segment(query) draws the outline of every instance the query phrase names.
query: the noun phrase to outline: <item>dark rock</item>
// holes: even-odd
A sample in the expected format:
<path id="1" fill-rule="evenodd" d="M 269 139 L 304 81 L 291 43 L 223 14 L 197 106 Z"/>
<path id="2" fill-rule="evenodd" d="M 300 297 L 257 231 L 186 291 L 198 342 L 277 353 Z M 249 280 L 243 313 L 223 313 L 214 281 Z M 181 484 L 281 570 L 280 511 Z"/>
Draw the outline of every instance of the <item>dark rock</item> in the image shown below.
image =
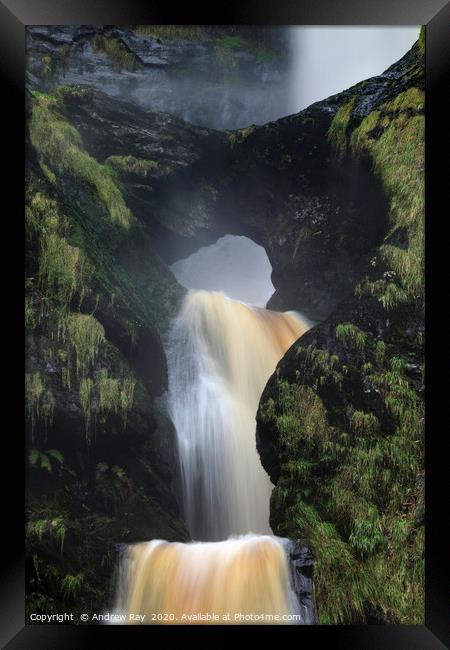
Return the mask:
<path id="1" fill-rule="evenodd" d="M 105 220 L 104 207 L 89 183 L 84 182 L 68 169 L 55 187 L 44 178 L 34 149 L 27 138 L 27 210 L 34 199 L 44 201 L 56 212 L 53 224 L 70 223 L 71 246 L 78 248 L 89 271 L 85 273 L 83 287 L 62 308 L 55 286 L 36 281 L 46 235 L 36 229 L 27 248 L 27 300 L 33 315 L 27 329 L 27 376 L 38 377 L 44 388 L 37 398 L 44 410 L 36 415 L 34 425 L 28 420 L 28 448 L 38 459 L 27 466 L 27 611 L 51 611 L 64 608 L 68 598 L 75 613 L 104 607 L 111 601 L 110 584 L 114 558 L 113 545 L 162 538 L 174 541 L 186 541 L 188 537 L 172 484 L 175 472 L 173 427 L 164 415 L 158 412 L 157 401 L 167 386 L 167 371 L 162 338 L 184 292 L 152 247 L 149 237 L 136 222 L 127 230 L 115 229 L 110 220 Z M 104 338 L 91 362 L 79 369 L 71 335 L 63 334 L 67 316 L 80 313 L 96 321 L 104 329 Z M 75 601 L 64 591 L 66 582 L 74 579 L 84 586 Z M 98 382 L 106 377 L 113 392 L 103 398 Z M 83 386 L 89 390 L 83 402 Z M 27 392 L 28 403 L 34 394 Z"/>
<path id="2" fill-rule="evenodd" d="M 63 99 L 67 116 L 82 134 L 86 150 L 102 163 L 111 155 L 154 161 L 156 170 L 143 176 L 131 173 L 121 176 L 125 197 L 130 207 L 149 232 L 155 246 L 168 262 L 185 257 L 202 245 L 210 243 L 225 234 L 246 235 L 265 247 L 273 268 L 273 281 L 277 290 L 269 306 L 279 310 L 298 309 L 314 321 L 324 318 L 351 289 L 359 279 L 369 251 L 378 244 L 386 230 L 386 201 L 377 181 L 366 163 L 348 162 L 338 166 L 325 136 L 331 116 L 319 106 L 302 113 L 252 130 L 236 145 L 224 134 L 191 126 L 169 115 L 149 113 L 95 91 L 78 88 L 64 92 Z"/>
<path id="3" fill-rule="evenodd" d="M 308 387 L 322 403 L 331 432 L 347 435 L 349 408 L 375 413 L 384 436 L 392 439 L 397 426 L 378 392 L 369 382 L 357 353 L 335 338 L 336 325 L 349 322 L 368 334 L 370 362 L 375 366 L 375 341 L 381 339 L 388 347 L 388 358 L 399 354 L 406 359 L 407 384 L 421 392 L 421 351 L 414 334 L 423 332 L 422 315 L 409 304 L 388 312 L 375 297 L 356 298 L 353 289 L 362 276 L 390 281 L 392 271 L 375 261 L 377 248 L 389 232 L 387 199 L 368 159 L 338 159 L 326 136 L 338 108 L 355 98 L 348 128 L 353 129 L 360 119 L 411 86 L 423 87 L 418 47 L 383 74 L 282 120 L 229 133 L 193 126 L 172 115 L 139 108 L 117 97 L 129 96 L 147 108 L 167 107 L 174 113 L 192 119 L 180 104 L 167 102 L 175 67 L 186 52 L 186 66 L 197 60 L 199 70 L 212 55 L 203 44 L 160 43 L 155 39 L 138 38 L 125 28 L 63 27 L 33 27 L 28 31 L 29 85 L 47 91 L 52 85 L 42 79 L 43 56 L 59 61 L 62 46 L 72 44 L 66 62 L 55 66 L 53 80 L 104 86 L 106 74 L 111 83 L 105 93 L 79 86 L 58 90 L 65 118 L 80 131 L 85 151 L 102 164 L 115 155 L 126 163 L 117 173 L 117 182 L 136 219 L 129 231 L 119 234 L 104 218 L 106 212 L 91 186 L 66 169 L 52 188 L 39 168 L 40 159 L 28 141 L 29 193 L 42 193 L 54 199 L 73 229 L 69 245 L 80 247 L 94 269 L 87 297 L 75 295 L 67 308 L 94 315 L 105 331 L 106 344 L 90 370 L 93 379 L 105 370 L 136 383 L 136 396 L 125 427 L 118 413 L 102 414 L 97 394 L 92 407 L 98 417 L 94 434 L 87 445 L 85 413 L 80 397 L 80 376 L 68 387 L 61 378 L 71 347 L 54 335 L 47 310 L 55 295 L 41 296 L 37 286 L 30 287 L 26 297 L 39 307 L 39 320 L 30 330 L 28 344 L 29 373 L 40 373 L 55 402 L 52 428 L 40 422 L 33 433 L 33 444 L 44 450 L 61 450 L 66 462 L 50 471 L 34 466 L 29 469 L 28 521 L 36 527 L 27 540 L 29 593 L 49 594 L 47 609 L 64 607 L 60 581 L 83 572 L 87 586 L 77 607 L 105 602 L 113 545 L 158 537 L 184 542 L 188 536 L 177 506 L 174 486 L 173 429 L 157 406 L 167 382 L 163 340 L 183 293 L 166 265 L 225 234 L 247 235 L 265 248 L 272 264 L 275 292 L 269 306 L 279 310 L 296 309 L 319 323 L 288 351 L 263 393 L 261 406 L 271 399 L 279 409 L 279 379 Z M 258 413 L 257 444 L 263 464 L 276 484 L 284 471 L 279 432 Z M 293 580 L 307 621 L 314 622 L 310 549 L 297 543 L 292 554 Z M 135 71 L 112 72 L 107 55 L 92 50 L 91 39 L 98 34 L 118 39 L 139 61 Z M 334 371 L 313 367 L 305 349 L 325 351 L 338 357 L 343 380 L 334 384 Z M 238 95 L 225 105 L 232 115 L 197 122 L 215 125 L 249 123 L 245 102 L 240 105 Z M 310 463 L 320 473 L 312 488 L 315 497 L 337 469 L 324 453 Z M 27 275 L 34 284 L 40 251 L 34 241 L 27 252 Z M 292 525 L 272 497 L 272 525 L 275 530 Z M 51 523 L 65 521 L 64 562 Z M 157 94 L 138 98 L 142 69 Z M 409 234 L 399 229 L 388 241 L 407 247 Z M 144 175 L 126 162 L 129 157 L 148 163 Z M 178 102 L 193 94 L 188 79 L 185 92 L 174 93 Z M 246 52 L 239 54 L 243 69 L 253 64 Z M 417 496 L 417 522 L 423 521 L 423 508 Z M 223 101 L 214 81 L 211 92 L 217 101 Z M 39 535 L 43 520 L 48 523 L 48 534 Z M 377 495 L 375 506 L 382 509 L 384 496 Z"/>
<path id="4" fill-rule="evenodd" d="M 154 167 L 143 175 L 131 171 L 120 178 L 128 205 L 145 226 L 160 254 L 170 263 L 187 255 L 225 234 L 246 235 L 265 247 L 273 268 L 273 282 L 277 290 L 268 305 L 276 310 L 298 309 L 313 321 L 323 320 L 350 293 L 362 274 L 371 253 L 387 233 L 387 201 L 369 163 L 363 159 L 337 159 L 327 139 L 327 132 L 333 117 L 341 105 L 354 97 L 355 106 L 350 123 L 412 85 L 420 85 L 419 53 L 416 46 L 384 74 L 357 85 L 345 92 L 316 104 L 298 114 L 259 127 L 254 126 L 235 133 L 226 134 L 192 126 L 166 113 L 151 113 L 96 91 L 80 88 L 66 90 L 62 95 L 67 116 L 82 134 L 86 150 L 102 163 L 111 155 L 154 161 Z M 405 239 L 406 235 L 399 230 L 391 237 Z"/>
<path id="5" fill-rule="evenodd" d="M 46 92 L 58 84 L 86 84 L 116 97 L 121 97 L 153 111 L 164 111 L 180 117 L 192 123 L 219 129 L 242 127 L 254 122 L 261 124 L 289 111 L 288 36 L 274 36 L 278 46 L 270 57 L 263 56 L 248 37 L 246 27 L 238 27 L 238 42 L 243 45 L 229 49 L 220 39 L 227 34 L 227 27 L 203 29 L 203 40 L 187 40 L 180 37 L 169 40 L 139 35 L 130 28 L 113 26 L 29 26 L 27 30 L 27 82 L 32 88 Z M 93 38 L 98 37 L 113 39 L 131 55 L 134 64 L 130 69 L 120 67 L 120 61 L 115 63 L 104 51 L 92 47 Z M 50 57 L 51 61 L 45 66 L 44 57 Z M 222 47 L 225 47 L 225 57 L 221 57 Z"/>
<path id="6" fill-rule="evenodd" d="M 300 608 L 304 624 L 317 624 L 317 619 L 314 603 L 313 580 L 313 558 L 310 549 L 305 545 L 298 542 L 290 541 L 289 550 L 291 572 L 294 589 L 300 604 Z"/>
<path id="7" fill-rule="evenodd" d="M 361 234 L 356 248 L 367 246 L 365 258 L 340 268 L 335 238 L 359 236 L 343 204 L 335 222 L 328 216 L 317 227 L 321 244 L 316 266 L 312 249 L 302 243 L 301 254 L 320 279 L 318 283 L 287 257 L 286 270 L 296 269 L 289 287 L 277 274 L 284 269 L 273 262 L 274 304 L 281 287 L 282 301 L 308 297 L 303 287 L 297 291 L 294 281 L 311 283 L 325 304 L 316 303 L 317 297 L 298 303 L 307 314 L 318 307 L 319 321 L 288 350 L 265 387 L 257 415 L 256 443 L 262 463 L 275 485 L 271 499 L 271 526 L 275 534 L 294 539 L 306 539 L 315 559 L 314 585 L 318 617 L 321 623 L 422 623 L 424 619 L 423 597 L 424 521 L 423 481 L 424 453 L 424 348 L 423 250 L 421 236 L 423 225 L 423 115 L 421 93 L 415 90 L 408 95 L 418 107 L 402 107 L 402 101 L 383 107 L 379 103 L 389 102 L 412 86 L 423 89 L 424 61 L 417 44 L 401 61 L 384 74 L 306 110 L 303 115 L 316 115 L 320 132 L 327 128 L 320 117 L 355 99 L 347 128 L 347 138 L 372 109 L 379 107 L 384 129 L 380 133 L 369 132 L 367 155 L 381 176 L 411 175 L 414 180 L 406 188 L 400 184 L 387 193 L 391 204 L 391 229 L 378 215 L 378 232 Z M 330 187 L 330 176 L 301 169 L 313 187 Z M 326 277 L 334 291 L 337 270 L 339 300 L 327 301 Z M 417 151 L 419 164 L 401 159 L 413 141 Z M 408 225 L 397 217 L 399 228 L 395 228 L 400 196 L 408 216 Z M 338 280 L 343 271 L 351 279 L 346 289 Z M 352 162 L 353 150 L 340 163 L 341 170 Z M 343 245 L 349 263 L 352 258 L 352 242 Z M 283 251 L 289 252 L 289 236 L 279 240 Z M 384 137 L 382 155 L 372 140 Z M 322 138 L 314 129 L 316 147 Z M 375 223 L 381 204 L 370 219 Z M 295 220 L 290 219 L 286 228 L 289 233 Z M 403 268 L 394 262 L 408 260 Z M 327 250 L 329 255 L 323 260 L 320 253 Z M 325 148 L 320 159 L 328 160 Z M 377 201 L 375 187 L 371 199 Z"/>

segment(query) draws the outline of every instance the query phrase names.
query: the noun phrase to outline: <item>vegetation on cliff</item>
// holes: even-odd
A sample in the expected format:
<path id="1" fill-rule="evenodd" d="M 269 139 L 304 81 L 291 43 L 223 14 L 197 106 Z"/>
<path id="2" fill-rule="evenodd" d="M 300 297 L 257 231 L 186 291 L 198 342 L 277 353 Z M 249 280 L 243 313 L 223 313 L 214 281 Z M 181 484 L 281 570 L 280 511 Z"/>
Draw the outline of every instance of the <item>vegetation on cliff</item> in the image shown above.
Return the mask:
<path id="1" fill-rule="evenodd" d="M 187 537 L 171 489 L 170 457 L 164 450 L 172 436 L 170 425 L 160 412 L 156 401 L 166 385 L 161 339 L 183 293 L 165 264 L 159 259 L 142 227 L 126 205 L 113 164 L 101 164 L 86 152 L 80 133 L 66 118 L 63 101 L 64 93 L 83 92 L 60 88 L 53 96 L 36 93 L 29 97 L 26 192 L 26 331 L 27 365 L 25 378 L 28 456 L 27 479 L 27 611 L 53 613 L 69 604 L 73 612 L 99 610 L 111 601 L 110 583 L 117 556 L 116 544 L 158 537 L 182 540 Z"/>
<path id="2" fill-rule="evenodd" d="M 162 40 L 185 41 L 199 42 L 212 45 L 215 57 L 220 62 L 233 68 L 237 62 L 233 54 L 237 49 L 256 54 L 259 59 L 263 61 L 280 52 L 283 42 L 277 33 L 277 29 L 254 26 L 211 26 L 189 25 L 139 25 L 134 28 L 135 33 L 141 36 Z"/>
<path id="3" fill-rule="evenodd" d="M 96 34 L 90 43 L 95 52 L 104 52 L 110 61 L 112 69 L 117 72 L 124 70 L 122 69 L 133 71 L 140 64 L 134 53 L 130 52 L 118 38 L 112 37 L 107 37 L 102 34 Z"/>
<path id="4" fill-rule="evenodd" d="M 28 490 L 27 535 L 28 611 L 59 611 L 66 602 L 81 612 L 105 606 L 118 543 L 159 537 L 182 540 L 187 536 L 171 491 L 172 429 L 157 403 L 166 383 L 162 338 L 183 294 L 154 245 L 172 260 L 227 232 L 248 235 L 267 249 L 277 290 L 272 306 L 279 309 L 301 309 L 321 322 L 286 354 L 264 392 L 258 415 L 258 449 L 274 484 L 271 521 L 274 533 L 306 541 L 315 555 L 314 578 L 317 608 L 321 623 L 423 623 L 424 478 L 423 473 L 423 136 L 423 49 L 420 43 L 393 70 L 297 114 L 266 125 L 220 134 L 191 126 L 166 114 L 151 114 L 86 88 L 62 86 L 51 95 L 35 93 L 29 98 L 26 203 L 27 269 L 26 273 Z M 231 59 L 241 46 L 235 34 L 223 34 L 215 46 Z M 126 69 L 123 50 L 99 40 L 98 48 Z M 160 34 L 159 38 L 188 38 L 188 34 Z"/>
<path id="5" fill-rule="evenodd" d="M 369 164 L 380 180 L 389 204 L 389 222 L 383 241 L 369 255 L 366 271 L 351 295 L 325 321 L 308 332 L 286 355 L 264 391 L 258 415 L 258 443 L 263 462 L 276 484 L 271 503 L 271 522 L 275 533 L 308 541 L 314 554 L 315 596 L 321 623 L 376 623 L 421 624 L 424 620 L 424 360 L 423 356 L 424 268 L 424 94 L 422 88 L 408 85 L 409 69 L 391 99 L 381 103 L 363 118 L 354 110 L 359 101 L 357 86 L 354 96 L 340 104 L 326 134 L 340 161 L 361 159 Z M 424 68 L 420 60 L 415 72 Z"/>

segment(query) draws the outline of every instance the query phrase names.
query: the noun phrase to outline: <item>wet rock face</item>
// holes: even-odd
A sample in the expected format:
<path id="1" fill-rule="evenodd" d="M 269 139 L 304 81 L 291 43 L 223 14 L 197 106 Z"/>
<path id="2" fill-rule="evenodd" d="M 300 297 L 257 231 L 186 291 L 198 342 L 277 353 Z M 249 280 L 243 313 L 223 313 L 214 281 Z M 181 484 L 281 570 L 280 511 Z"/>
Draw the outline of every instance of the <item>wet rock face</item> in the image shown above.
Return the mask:
<path id="1" fill-rule="evenodd" d="M 323 115 L 351 106 L 343 131 L 347 157 L 336 163 L 348 202 L 339 201 L 339 183 L 333 182 L 332 163 L 323 149 L 321 172 L 312 161 L 304 188 L 315 189 L 314 213 L 309 222 L 326 213 L 324 193 L 319 192 L 322 177 L 333 207 L 341 211 L 335 221 L 330 213 L 321 223 L 320 245 L 315 249 L 310 245 L 314 238 L 302 238 L 298 255 L 309 263 L 306 269 L 287 255 L 286 269 L 291 266 L 300 285 L 305 277 L 327 301 L 326 276 L 334 289 L 334 272 L 345 273 L 338 254 L 341 244 L 348 257 L 348 277 L 362 276 L 350 291 L 341 284 L 338 304 L 288 350 L 264 389 L 257 414 L 256 442 L 262 463 L 275 486 L 271 498 L 271 526 L 275 534 L 294 539 L 306 539 L 314 557 L 315 601 L 320 624 L 396 623 L 419 624 L 424 620 L 424 529 L 423 525 L 424 473 L 424 353 L 423 236 L 424 224 L 423 187 L 424 123 L 423 56 L 415 45 L 408 55 L 384 74 L 309 108 L 302 116 L 314 118 L 316 128 L 300 130 L 303 145 L 313 151 L 308 133 L 315 134 L 316 147 L 322 141 L 316 129 Z M 353 204 L 358 211 L 362 229 L 358 235 L 358 216 L 352 220 L 352 159 L 365 152 L 389 197 L 390 227 L 376 244 L 377 235 L 366 230 L 382 212 L 376 208 L 368 221 L 364 221 L 368 191 Z M 279 296 L 306 298 L 306 289 L 287 285 L 282 265 L 274 265 L 273 280 Z M 290 220 L 285 230 L 294 235 L 278 240 L 287 254 L 295 237 L 295 220 Z M 365 177 L 364 166 L 353 168 L 357 188 Z M 357 248 L 366 252 L 366 261 L 352 265 Z M 364 148 L 358 150 L 358 136 L 366 128 Z M 378 202 L 376 190 L 370 199 Z M 284 124 L 300 116 L 283 119 Z"/>
<path id="2" fill-rule="evenodd" d="M 184 293 L 152 247 L 150 238 L 134 218 L 127 229 L 112 222 L 100 195 L 82 173 L 68 166 L 63 174 L 50 153 L 33 144 L 31 136 L 27 138 L 27 215 L 34 214 L 35 220 L 27 219 L 26 300 L 31 315 L 27 323 L 27 403 L 33 403 L 38 416 L 32 422 L 28 411 L 27 423 L 29 462 L 27 466 L 27 612 L 61 610 L 68 598 L 63 586 L 76 575 L 81 590 L 71 602 L 75 613 L 105 607 L 110 601 L 109 587 L 113 565 L 113 544 L 157 538 L 185 541 L 189 538 L 172 487 L 175 471 L 173 427 L 158 405 L 167 384 L 166 360 L 161 338 Z M 62 261 L 58 277 L 66 271 L 71 250 L 84 265 L 82 293 L 65 297 L 62 306 L 57 284 L 36 281 L 48 240 L 49 214 L 66 256 Z M 96 333 L 86 344 L 92 355 L 82 368 L 73 342 L 77 336 L 86 339 L 89 331 Z M 45 177 L 38 161 L 47 161 L 59 175 L 57 184 Z M 78 163 L 92 167 L 93 160 L 80 144 Z M 76 332 L 66 336 L 60 333 L 75 323 L 82 323 Z M 40 130 L 51 136 L 41 114 Z M 57 121 L 66 119 L 58 101 Z M 60 237 L 63 229 L 71 244 Z M 59 259 L 53 250 L 51 262 Z M 110 175 L 106 166 L 101 172 Z"/>
<path id="3" fill-rule="evenodd" d="M 224 141 L 226 136 L 205 128 L 192 126 L 166 112 L 150 112 L 118 98 L 114 98 L 83 86 L 77 91 L 64 93 L 64 107 L 67 115 L 74 126 L 79 130 L 88 152 L 97 159 L 103 161 L 110 156 L 125 155 L 147 160 L 156 159 L 160 165 L 165 165 L 165 173 L 196 164 L 204 156 L 211 155 Z"/>
<path id="4" fill-rule="evenodd" d="M 276 291 L 269 306 L 279 310 L 298 309 L 313 321 L 325 318 L 358 280 L 368 252 L 379 242 L 386 230 L 386 202 L 369 166 L 362 162 L 338 163 L 327 141 L 326 133 L 331 119 L 328 108 L 318 104 L 303 112 L 267 125 L 227 134 L 190 125 L 166 113 L 152 113 L 85 87 L 76 87 L 62 93 L 65 113 L 70 121 L 79 131 L 88 152 L 102 163 L 107 163 L 120 178 L 126 200 L 133 212 L 146 227 L 158 252 L 170 263 L 227 234 L 246 235 L 265 247 L 273 268 L 273 280 Z"/>
<path id="5" fill-rule="evenodd" d="M 326 134 L 331 120 L 329 112 L 321 103 L 303 112 L 256 129 L 242 142 L 233 148 L 229 185 L 217 200 L 218 221 L 231 217 L 236 234 L 245 227 L 247 235 L 265 247 L 273 269 L 272 278 L 276 291 L 268 306 L 278 310 L 297 309 L 314 321 L 324 319 L 349 292 L 359 278 L 368 253 L 379 242 L 386 230 L 387 214 L 384 195 L 370 168 L 364 162 L 338 163 L 329 145 Z"/>
<path id="6" fill-rule="evenodd" d="M 317 619 L 314 603 L 313 582 L 313 569 L 314 561 L 310 550 L 308 546 L 299 542 L 291 542 L 290 555 L 290 563 L 291 573 L 294 589 L 300 604 L 300 609 L 304 624 L 317 624 Z"/>
<path id="7" fill-rule="evenodd" d="M 351 427 L 368 427 L 368 435 L 379 435 L 395 439 L 397 413 L 380 398 L 380 386 L 401 374 L 399 385 L 411 402 L 408 427 L 420 418 L 415 405 L 422 398 L 422 318 L 409 302 L 387 312 L 375 295 L 359 299 L 352 293 L 387 231 L 387 204 L 370 162 L 349 157 L 340 160 L 327 139 L 329 127 L 338 110 L 351 100 L 355 102 L 347 129 L 349 135 L 359 120 L 410 87 L 424 87 L 417 47 L 382 75 L 281 120 L 226 133 L 212 129 L 270 120 L 271 102 L 248 103 L 241 82 L 245 77 L 248 90 L 265 79 L 264 92 L 275 96 L 276 78 L 245 51 L 238 52 L 236 83 L 230 96 L 225 98 L 206 43 L 166 42 L 138 37 L 124 28 L 61 27 L 32 27 L 28 39 L 28 82 L 32 88 L 47 91 L 56 83 L 84 83 L 57 91 L 58 111 L 81 135 L 85 152 L 100 162 L 118 185 L 137 222 L 128 235 L 107 239 L 111 228 L 100 229 L 106 211 L 90 182 L 81 183 L 75 172 L 60 175 L 56 187 L 38 168 L 38 157 L 30 152 L 36 178 L 31 196 L 44 195 L 77 226 L 69 245 L 81 247 L 94 269 L 90 296 L 84 297 L 83 308 L 103 326 L 107 343 L 90 372 L 93 380 L 107 372 L 113 377 L 129 376 L 136 385 L 135 398 L 125 427 L 118 414 L 99 417 L 95 440 L 87 453 L 85 415 L 79 387 L 63 382 L 62 370 L 69 351 L 39 320 L 30 335 L 30 372 L 41 374 L 55 398 L 54 431 L 38 431 L 45 449 L 60 449 L 68 463 L 48 476 L 35 466 L 30 473 L 32 538 L 29 554 L 31 580 L 40 580 L 31 559 L 37 550 L 43 565 L 59 567 L 62 549 L 47 537 L 41 547 L 39 521 L 64 521 L 67 528 L 66 559 L 58 579 L 84 572 L 90 602 L 105 602 L 111 565 L 110 544 L 159 537 L 186 541 L 187 536 L 170 483 L 173 479 L 173 427 L 160 413 L 159 400 L 167 382 L 161 337 L 183 293 L 165 265 L 226 234 L 245 235 L 264 246 L 271 261 L 276 292 L 268 305 L 278 310 L 297 309 L 320 323 L 288 351 L 264 391 L 258 416 L 257 443 L 263 464 L 275 484 L 283 477 L 283 441 L 277 428 L 286 426 L 285 409 L 291 409 L 292 395 L 300 406 L 298 436 L 309 426 L 301 446 L 302 459 L 307 455 L 304 442 L 313 444 L 309 466 L 293 467 L 303 476 L 319 468 L 309 493 L 326 503 L 329 495 L 319 490 L 342 465 L 341 449 Z M 315 622 L 312 592 L 312 560 L 308 547 L 297 544 L 291 554 L 293 579 L 306 621 Z M 293 522 L 308 522 L 309 509 L 287 515 L 284 485 L 277 485 L 272 498 L 271 525 L 276 534 L 313 542 L 310 530 L 292 529 Z M 106 52 L 91 45 L 95 36 L 116 39 L 133 61 L 131 69 L 114 70 Z M 400 507 L 417 509 L 418 526 L 423 518 L 420 497 L 424 485 L 418 470 L 405 463 L 405 471 L 418 471 L 416 491 Z M 204 74 L 206 105 L 184 72 L 183 64 Z M 318 558 L 314 581 L 322 590 L 322 612 L 334 573 L 324 579 Z M 394 277 L 378 259 L 369 279 L 373 284 Z M 357 577 L 357 565 L 342 563 L 342 547 L 335 544 L 336 560 L 333 565 Z M 364 615 L 358 610 L 326 622 L 360 622 Z M 409 235 L 399 228 L 389 242 L 406 248 Z M 287 496 L 298 505 L 298 487 L 289 475 Z M 46 510 L 46 495 L 58 488 L 55 510 Z M 50 571 L 45 593 L 58 593 Z M 30 293 L 31 303 L 39 308 L 39 293 Z M 330 440 L 337 460 L 328 458 Z M 375 141 L 380 135 L 379 127 L 368 138 Z M 335 532 L 326 527 L 325 532 L 336 542 Z M 180 117 L 202 125 L 194 127 Z M 404 622 L 402 613 L 392 622 Z M 39 257 L 32 250 L 33 266 Z"/>
<path id="8" fill-rule="evenodd" d="M 228 139 L 225 133 L 191 125 L 168 113 L 154 113 L 85 86 L 69 87 L 61 95 L 67 117 L 80 133 L 85 148 L 96 160 L 107 165 L 120 181 L 128 206 L 146 228 L 152 239 L 154 249 L 169 262 L 189 254 L 204 243 L 214 241 L 215 234 L 213 201 L 218 191 L 206 182 L 206 178 L 213 176 L 215 184 L 221 178 L 228 149 Z"/>
<path id="9" fill-rule="evenodd" d="M 252 126 L 229 133 L 193 126 L 173 115 L 213 126 L 241 125 L 235 114 L 231 121 L 196 120 L 190 113 L 192 101 L 204 101 L 203 114 L 207 116 L 210 104 L 206 76 L 211 75 L 219 87 L 212 41 L 170 41 L 138 36 L 127 28 L 63 27 L 32 27 L 28 35 L 30 85 L 40 89 L 45 83 L 40 76 L 44 56 L 53 61 L 51 83 L 84 83 L 83 90 L 64 93 L 65 113 L 81 134 L 87 151 L 102 163 L 109 159 L 121 182 L 128 206 L 149 231 L 155 248 L 169 264 L 226 234 L 246 235 L 266 248 L 273 270 L 273 281 L 276 291 L 268 306 L 278 310 L 298 309 L 313 321 L 324 320 L 357 283 L 370 253 L 387 231 L 387 207 L 385 197 L 369 163 L 362 160 L 338 160 L 326 135 L 334 116 L 347 102 L 355 102 L 347 130 L 351 130 L 355 122 L 412 85 L 421 87 L 420 56 L 417 46 L 383 74 L 363 82 L 346 91 L 315 104 L 300 113 L 260 126 Z M 100 37 L 119 41 L 125 52 L 134 56 L 133 70 L 115 71 L 107 54 L 92 47 L 93 39 Z M 270 88 L 270 73 L 262 84 L 255 61 L 250 65 L 253 53 L 238 48 L 237 63 L 227 74 L 246 77 L 246 88 L 255 74 L 260 88 Z M 202 94 L 191 83 L 188 96 L 176 84 L 190 82 L 185 70 L 195 70 L 201 83 Z M 153 93 L 163 92 L 159 99 L 141 101 L 131 86 L 135 83 L 140 92 L 149 84 Z M 225 98 L 217 96 L 210 106 L 227 106 Z M 245 105 L 243 89 L 237 85 L 234 90 Z M 65 59 L 61 61 L 61 49 L 71 43 Z M 261 113 L 255 122 L 269 118 Z M 107 91 L 90 90 L 85 84 Z M 252 119 L 247 115 L 243 123 L 248 125 Z M 278 62 L 278 70 L 281 75 L 284 66 Z M 225 87 L 234 87 L 229 77 Z M 154 112 L 162 107 L 167 113 Z"/>
<path id="10" fill-rule="evenodd" d="M 247 42 L 236 40 L 223 40 L 222 31 L 212 28 L 205 32 L 203 40 L 187 40 L 180 38 L 169 40 L 139 35 L 129 28 L 84 26 L 33 26 L 27 30 L 27 76 L 30 87 L 44 91 L 55 84 L 86 84 L 114 96 L 124 98 L 153 111 L 166 111 L 194 124 L 220 129 L 235 129 L 254 123 L 262 124 L 283 114 L 289 113 L 288 36 L 280 36 L 285 48 L 282 53 L 271 56 L 263 49 L 252 48 Z M 122 63 L 113 59 L 104 51 L 96 46 L 96 40 L 99 36 L 115 42 L 128 56 Z"/>

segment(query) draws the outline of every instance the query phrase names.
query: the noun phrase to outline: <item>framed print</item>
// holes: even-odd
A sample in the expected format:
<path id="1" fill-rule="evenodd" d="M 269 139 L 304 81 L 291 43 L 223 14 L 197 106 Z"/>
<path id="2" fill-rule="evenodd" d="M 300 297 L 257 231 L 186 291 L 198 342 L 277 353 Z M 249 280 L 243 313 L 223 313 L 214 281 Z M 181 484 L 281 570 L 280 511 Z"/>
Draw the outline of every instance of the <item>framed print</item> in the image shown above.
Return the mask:
<path id="1" fill-rule="evenodd" d="M 5 493 L 7 565 L 2 587 L 5 648 L 90 647 L 107 635 L 159 637 L 252 634 L 254 626 L 304 642 L 318 638 L 339 648 L 444 648 L 449 639 L 447 564 L 442 519 L 446 456 L 434 413 L 446 403 L 434 381 L 437 366 L 424 347 L 433 292 L 442 301 L 430 274 L 430 223 L 442 222 L 439 195 L 446 187 L 438 153 L 445 152 L 444 89 L 448 83 L 448 7 L 437 1 L 420 7 L 329 3 L 237 8 L 215 15 L 193 11 L 171 16 L 156 3 L 9 2 L 0 4 L 4 89 L 8 208 L 3 219 L 12 232 L 3 240 L 25 251 L 25 296 L 19 271 L 3 276 L 22 319 L 10 336 L 24 330 L 24 369 L 14 359 L 5 410 L 14 405 L 25 422 L 25 436 L 5 427 L 4 466 L 12 469 Z M 445 333 L 431 339 L 445 348 Z"/>

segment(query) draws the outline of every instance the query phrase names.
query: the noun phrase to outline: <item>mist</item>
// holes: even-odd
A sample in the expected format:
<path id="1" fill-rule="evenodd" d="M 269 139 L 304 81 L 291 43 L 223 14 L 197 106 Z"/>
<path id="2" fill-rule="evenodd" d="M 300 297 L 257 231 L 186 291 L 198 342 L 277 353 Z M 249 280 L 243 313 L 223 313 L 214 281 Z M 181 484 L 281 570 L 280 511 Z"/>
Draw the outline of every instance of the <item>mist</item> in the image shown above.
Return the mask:
<path id="1" fill-rule="evenodd" d="M 271 280 L 272 268 L 264 248 L 258 245 L 247 237 L 227 235 L 217 240 L 215 244 L 201 248 L 189 257 L 176 262 L 170 267 L 179 283 L 187 289 L 197 290 L 220 291 L 224 293 L 229 297 L 256 306 L 265 306 L 275 290 Z"/>
<path id="2" fill-rule="evenodd" d="M 289 112 L 295 113 L 316 102 L 342 91 L 363 80 L 380 74 L 407 53 L 418 39 L 420 28 L 415 26 L 399 27 L 380 26 L 370 27 L 347 26 L 337 27 L 318 26 L 310 27 L 290 27 L 290 39 L 292 68 L 290 73 L 291 93 Z"/>
<path id="3" fill-rule="evenodd" d="M 315 102 L 326 98 L 372 76 L 380 74 L 404 55 L 419 37 L 419 27 L 292 26 L 264 28 L 268 44 L 272 43 L 272 49 L 255 49 L 248 40 L 248 27 L 236 26 L 233 30 L 235 47 L 228 51 L 229 59 L 217 57 L 217 48 L 223 40 L 222 27 L 208 27 L 209 39 L 202 42 L 148 39 L 138 36 L 128 27 L 105 27 L 107 36 L 117 39 L 143 63 L 132 70 L 114 68 L 106 53 L 92 48 L 92 39 L 96 28 L 61 26 L 32 26 L 27 29 L 27 83 L 30 88 L 49 93 L 52 84 L 83 84 L 92 86 L 110 95 L 133 101 L 148 110 L 168 112 L 196 125 L 219 130 L 244 128 L 252 124 L 260 125 L 300 111 Z M 42 76 L 42 59 L 53 51 L 52 82 Z M 59 55 L 60 47 L 71 42 L 70 52 L 64 62 Z"/>

